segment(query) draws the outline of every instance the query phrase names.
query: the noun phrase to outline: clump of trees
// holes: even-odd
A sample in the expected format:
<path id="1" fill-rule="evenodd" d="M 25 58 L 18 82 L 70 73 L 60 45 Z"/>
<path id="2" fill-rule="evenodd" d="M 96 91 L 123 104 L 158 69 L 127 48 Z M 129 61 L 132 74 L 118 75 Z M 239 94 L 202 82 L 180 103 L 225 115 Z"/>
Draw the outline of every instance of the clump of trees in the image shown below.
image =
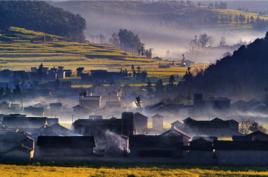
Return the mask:
<path id="1" fill-rule="evenodd" d="M 125 29 L 120 29 L 118 33 L 113 33 L 109 42 L 116 46 L 121 48 L 122 49 L 131 52 L 139 54 L 137 55 L 145 56 L 148 58 L 152 58 L 152 49 L 145 49 L 145 46 L 143 42 L 142 43 L 138 35 L 129 30 Z"/>
<path id="2" fill-rule="evenodd" d="M 260 131 L 264 133 L 266 132 L 265 128 L 258 124 L 256 121 L 252 120 L 245 120 L 241 122 L 239 127 L 239 131 L 243 134 L 248 134 L 256 131 Z"/>
<path id="3" fill-rule="evenodd" d="M 76 15 L 66 11 L 60 8 L 57 8 L 43 1 L 1 1 L 0 6 L 0 29 L 7 29 L 11 26 L 15 26 L 37 31 L 63 36 L 70 38 L 74 40 L 83 40 L 84 38 L 83 32 L 86 26 L 86 22 L 80 15 Z"/>
<path id="4" fill-rule="evenodd" d="M 223 9 L 227 9 L 228 8 L 228 4 L 225 2 L 212 2 L 214 3 L 209 3 L 208 8 Z"/>
<path id="5" fill-rule="evenodd" d="M 196 35 L 192 41 L 190 43 L 191 47 L 194 48 L 198 47 L 200 48 L 204 48 L 210 46 L 212 42 L 212 37 L 205 33 L 204 34 Z"/>

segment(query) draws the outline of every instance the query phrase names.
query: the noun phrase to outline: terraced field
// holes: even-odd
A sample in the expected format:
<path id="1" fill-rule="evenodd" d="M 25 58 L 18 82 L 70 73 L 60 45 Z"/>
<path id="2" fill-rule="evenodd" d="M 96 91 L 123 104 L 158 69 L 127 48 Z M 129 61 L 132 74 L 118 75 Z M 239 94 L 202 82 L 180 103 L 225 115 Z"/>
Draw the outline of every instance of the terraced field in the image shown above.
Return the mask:
<path id="1" fill-rule="evenodd" d="M 46 66 L 51 67 L 63 66 L 66 68 L 74 70 L 78 67 L 83 66 L 87 70 L 98 69 L 119 70 L 123 68 L 131 69 L 131 65 L 140 66 L 142 70 L 146 70 L 151 76 L 157 76 L 162 77 L 172 75 L 183 75 L 187 68 L 179 66 L 176 62 L 168 68 L 159 68 L 159 64 L 170 64 L 169 61 L 150 59 L 134 55 L 108 45 L 102 45 L 92 44 L 88 42 L 81 43 L 75 42 L 63 41 L 60 37 L 42 33 L 40 32 L 34 32 L 20 28 L 12 27 L 9 35 L 3 34 L 0 37 L 6 40 L 5 42 L 0 42 L 0 69 L 25 70 L 30 70 L 31 67 L 36 66 L 42 63 Z M 194 67 L 205 67 L 201 65 L 197 65 Z"/>
<path id="2" fill-rule="evenodd" d="M 107 177 L 111 176 L 116 177 L 158 177 L 162 176 L 169 177 L 228 177 L 253 177 L 268 176 L 268 171 L 263 168 L 250 169 L 244 168 L 237 168 L 211 167 L 170 167 L 166 166 L 146 167 L 100 167 L 66 167 L 44 166 L 38 166 L 26 165 L 22 166 L 14 165 L 0 165 L 1 177 L 64 177 Z"/>

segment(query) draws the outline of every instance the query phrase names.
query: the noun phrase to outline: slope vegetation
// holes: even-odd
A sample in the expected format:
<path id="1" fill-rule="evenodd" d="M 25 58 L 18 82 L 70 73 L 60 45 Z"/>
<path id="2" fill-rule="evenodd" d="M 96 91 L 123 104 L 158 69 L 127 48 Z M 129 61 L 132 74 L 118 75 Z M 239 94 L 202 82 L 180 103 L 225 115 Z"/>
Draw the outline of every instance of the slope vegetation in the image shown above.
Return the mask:
<path id="1" fill-rule="evenodd" d="M 85 28 L 86 23 L 84 19 L 79 15 L 75 15 L 60 8 L 57 8 L 43 1 L 0 1 L 0 29 L 7 29 L 11 26 L 16 26 L 38 31 L 40 31 L 52 34 L 69 37 L 69 38 L 77 40 L 83 40 L 83 31 Z"/>
<path id="2" fill-rule="evenodd" d="M 40 32 L 33 31 L 22 28 L 14 27 L 10 27 L 9 30 L 0 31 L 0 69 L 26 70 L 30 70 L 31 67 L 36 66 L 42 63 L 46 66 L 51 67 L 63 66 L 67 68 L 75 70 L 78 67 L 83 66 L 86 70 L 97 69 L 120 70 L 121 68 L 125 69 L 126 68 L 130 70 L 131 65 L 140 66 L 142 70 L 146 70 L 150 75 L 164 77 L 162 76 L 177 75 L 183 75 L 187 71 L 185 67 L 176 66 L 176 63 L 172 64 L 169 61 L 152 59 L 138 56 L 113 47 L 109 45 L 100 45 L 87 42 L 74 42 L 68 41 L 63 37 Z M 170 65 L 170 68 L 162 68 L 158 65 Z"/>

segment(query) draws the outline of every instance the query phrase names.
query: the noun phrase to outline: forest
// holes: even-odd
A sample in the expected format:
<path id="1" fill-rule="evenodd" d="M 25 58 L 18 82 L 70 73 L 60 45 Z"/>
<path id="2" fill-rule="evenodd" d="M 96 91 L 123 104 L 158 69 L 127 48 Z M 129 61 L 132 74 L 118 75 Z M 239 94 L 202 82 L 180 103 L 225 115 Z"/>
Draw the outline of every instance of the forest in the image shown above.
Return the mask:
<path id="1" fill-rule="evenodd" d="M 0 29 L 5 30 L 12 26 L 27 28 L 28 29 L 67 37 L 73 40 L 84 40 L 83 32 L 86 25 L 86 21 L 79 15 L 75 15 L 60 8 L 54 7 L 43 1 L 1 1 L 0 6 Z"/>

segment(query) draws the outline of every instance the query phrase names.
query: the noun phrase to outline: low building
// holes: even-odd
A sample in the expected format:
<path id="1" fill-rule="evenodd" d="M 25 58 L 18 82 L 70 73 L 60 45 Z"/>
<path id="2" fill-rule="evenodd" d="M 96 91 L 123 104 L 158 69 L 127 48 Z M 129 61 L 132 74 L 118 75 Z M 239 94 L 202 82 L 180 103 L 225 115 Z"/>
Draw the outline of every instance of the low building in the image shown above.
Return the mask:
<path id="1" fill-rule="evenodd" d="M 86 158 L 92 156 L 93 154 L 93 149 L 95 146 L 94 137 L 90 136 L 39 136 L 37 140 L 35 152 L 35 156 L 34 156 L 36 160 L 53 160 L 57 161 L 66 160 L 81 160 L 82 158 Z"/>

